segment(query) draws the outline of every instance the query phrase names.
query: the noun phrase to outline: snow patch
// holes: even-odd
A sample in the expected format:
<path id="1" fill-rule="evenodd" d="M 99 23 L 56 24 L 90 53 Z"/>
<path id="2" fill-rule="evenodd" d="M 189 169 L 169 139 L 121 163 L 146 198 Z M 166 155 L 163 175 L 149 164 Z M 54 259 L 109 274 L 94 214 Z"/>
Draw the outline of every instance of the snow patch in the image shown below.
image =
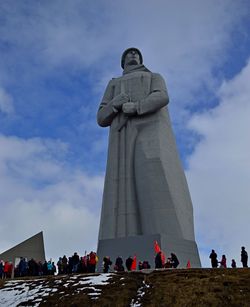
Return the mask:
<path id="1" fill-rule="evenodd" d="M 45 302 L 44 298 L 57 292 L 58 292 L 58 287 L 64 286 L 65 288 L 70 285 L 72 287 L 76 287 L 75 292 L 71 294 L 74 295 L 87 290 L 86 295 L 88 295 L 93 299 L 97 299 L 103 291 L 95 286 L 100 286 L 107 285 L 114 274 L 111 273 L 107 274 L 103 274 L 105 273 L 99 275 L 87 276 L 82 277 L 78 275 L 69 277 L 68 279 L 54 280 L 54 288 L 48 285 L 52 284 L 45 279 L 19 280 L 11 280 L 6 282 L 3 288 L 0 289 L 0 306 L 9 307 L 15 307 L 22 303 L 29 304 L 33 306 L 38 306 L 42 301 Z M 62 298 L 69 295 L 61 291 L 60 293 Z"/>
<path id="2" fill-rule="evenodd" d="M 137 307 L 142 306 L 141 303 L 141 301 L 144 295 L 145 295 L 146 289 L 150 287 L 150 285 L 146 284 L 144 280 L 143 283 L 142 287 L 139 288 L 137 292 L 137 295 L 135 299 L 132 299 L 131 304 L 130 302 L 130 307 Z"/>

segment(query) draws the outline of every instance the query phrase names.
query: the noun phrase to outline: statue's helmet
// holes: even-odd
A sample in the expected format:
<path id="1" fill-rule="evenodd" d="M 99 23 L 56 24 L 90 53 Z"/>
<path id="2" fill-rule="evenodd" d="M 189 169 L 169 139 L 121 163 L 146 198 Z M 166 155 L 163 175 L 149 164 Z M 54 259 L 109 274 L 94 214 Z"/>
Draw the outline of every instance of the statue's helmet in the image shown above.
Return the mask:
<path id="1" fill-rule="evenodd" d="M 143 62 L 143 58 L 141 53 L 140 50 L 134 47 L 133 47 L 126 49 L 123 53 L 121 59 L 121 67 L 124 69 L 125 58 L 128 52 L 133 51 L 131 50 L 135 50 L 139 55 L 140 59 L 140 64 L 144 63 Z"/>

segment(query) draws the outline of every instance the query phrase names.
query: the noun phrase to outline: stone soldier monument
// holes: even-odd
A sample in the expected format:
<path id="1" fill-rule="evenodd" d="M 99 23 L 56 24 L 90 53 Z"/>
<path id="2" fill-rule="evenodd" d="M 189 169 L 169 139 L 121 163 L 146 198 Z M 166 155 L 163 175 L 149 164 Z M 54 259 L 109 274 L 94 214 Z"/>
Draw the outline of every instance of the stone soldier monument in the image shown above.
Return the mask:
<path id="1" fill-rule="evenodd" d="M 103 127 L 110 127 L 108 155 L 101 217 L 97 252 L 101 263 L 104 256 L 110 256 L 114 263 L 116 256 L 122 256 L 124 260 L 130 255 L 136 254 L 138 260 L 147 260 L 154 266 L 154 241 L 157 241 L 167 256 L 173 251 L 180 260 L 181 267 L 185 267 L 189 259 L 192 267 L 201 267 L 200 260 L 195 241 L 193 219 L 193 208 L 185 176 L 178 155 L 167 108 L 169 100 L 165 82 L 159 73 L 153 73 L 144 66 L 141 52 L 136 47 L 125 50 L 121 58 L 122 76 L 111 80 L 107 87 L 100 105 L 97 116 L 98 124 Z"/>

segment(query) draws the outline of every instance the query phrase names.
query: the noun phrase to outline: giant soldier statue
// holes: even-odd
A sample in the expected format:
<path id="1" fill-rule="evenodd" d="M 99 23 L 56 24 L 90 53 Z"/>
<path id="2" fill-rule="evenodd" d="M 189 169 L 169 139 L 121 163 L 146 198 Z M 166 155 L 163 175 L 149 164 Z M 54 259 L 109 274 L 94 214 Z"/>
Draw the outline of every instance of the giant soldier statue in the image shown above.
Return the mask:
<path id="1" fill-rule="evenodd" d="M 97 116 L 98 124 L 103 127 L 110 127 L 108 155 L 101 216 L 98 246 L 98 257 L 109 256 L 114 260 L 119 255 L 125 259 L 130 255 L 136 254 L 138 260 L 148 260 L 152 266 L 154 258 L 154 242 L 157 241 L 161 248 L 167 255 L 174 252 L 178 257 L 183 268 L 190 260 L 192 267 L 200 267 L 200 261 L 194 235 L 193 214 L 192 204 L 185 176 L 178 155 L 167 108 L 169 99 L 165 83 L 160 74 L 153 73 L 144 66 L 141 52 L 136 47 L 125 50 L 121 58 L 122 76 L 111 80 L 107 87 L 100 105 Z"/>

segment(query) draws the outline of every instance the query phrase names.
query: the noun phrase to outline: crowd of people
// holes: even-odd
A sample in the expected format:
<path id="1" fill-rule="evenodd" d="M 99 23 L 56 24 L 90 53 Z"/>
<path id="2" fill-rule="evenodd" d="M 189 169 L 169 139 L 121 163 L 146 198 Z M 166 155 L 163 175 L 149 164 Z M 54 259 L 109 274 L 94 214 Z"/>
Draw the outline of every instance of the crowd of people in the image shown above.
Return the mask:
<path id="1" fill-rule="evenodd" d="M 118 258 L 117 256 L 113 269 L 115 270 L 113 271 L 121 272 L 125 271 L 126 266 L 127 271 L 149 269 L 152 268 L 147 260 L 141 261 L 138 262 L 138 266 L 136 263 L 136 257 L 129 256 L 126 260 L 125 262 L 125 267 L 124 266 L 122 257 L 120 255 Z M 165 256 L 163 252 L 161 251 L 160 251 L 156 253 L 155 260 L 155 269 L 168 268 L 177 268 L 179 264 L 179 261 L 177 257 L 174 253 L 171 253 L 171 256 L 165 260 Z M 109 257 L 105 256 L 103 260 L 103 272 L 106 273 L 111 269 L 112 262 Z"/>
<path id="2" fill-rule="evenodd" d="M 159 251 L 156 256 L 155 259 L 155 268 L 177 268 L 179 264 L 179 261 L 177 257 L 174 253 L 171 253 L 171 256 L 167 258 L 166 262 L 165 260 L 165 256 L 162 251 Z"/>
<path id="3" fill-rule="evenodd" d="M 75 252 L 72 256 L 67 258 L 66 255 L 60 257 L 56 265 L 51 259 L 42 263 L 41 261 L 36 261 L 33 259 L 28 260 L 21 257 L 19 263 L 14 268 L 14 277 L 53 275 L 57 273 L 59 275 L 63 274 L 82 273 L 92 273 L 96 272 L 96 267 L 99 260 L 97 254 L 92 251 L 88 254 L 85 251 L 85 255 L 81 257 Z M 149 269 L 152 268 L 147 260 L 142 261 L 136 262 L 136 257 L 129 256 L 125 261 L 125 267 L 122 257 L 118 255 L 112 268 L 113 263 L 109 256 L 105 256 L 102 263 L 102 267 L 104 274 L 113 271 L 121 272 L 126 271 Z M 177 268 L 179 265 L 179 261 L 176 254 L 172 253 L 166 260 L 164 254 L 161 250 L 156 253 L 155 260 L 155 269 L 168 268 Z M 224 254 L 219 262 L 216 250 L 212 250 L 209 257 L 211 261 L 212 268 L 227 268 L 227 260 Z M 13 263 L 0 260 L 0 279 L 11 278 L 13 271 Z M 248 267 L 248 255 L 244 245 L 241 249 L 241 261 L 243 267 Z M 237 267 L 235 259 L 232 259 L 231 265 L 232 269 Z"/>
<path id="4" fill-rule="evenodd" d="M 98 258 L 95 252 L 91 252 L 90 254 L 81 257 L 75 252 L 71 257 L 67 258 L 66 256 L 60 257 L 56 265 L 52 260 L 41 262 L 34 259 L 27 260 L 26 258 L 21 257 L 19 262 L 14 268 L 14 277 L 35 276 L 43 276 L 54 275 L 57 271 L 58 275 L 62 274 L 81 273 L 94 273 L 96 270 L 96 265 L 98 261 Z M 9 278 L 12 276 L 13 268 L 14 264 L 8 261 L 4 261 L 0 260 L 0 279 Z"/>
<path id="5" fill-rule="evenodd" d="M 218 261 L 217 256 L 217 252 L 216 254 L 215 250 L 212 250 L 209 257 L 211 261 L 211 264 L 212 268 L 219 268 L 217 267 L 223 268 L 227 268 L 227 260 L 225 255 L 222 255 L 222 257 L 220 261 Z M 248 254 L 244 246 L 242 247 L 241 248 L 241 261 L 243 268 L 249 267 L 248 266 Z M 236 268 L 237 267 L 235 259 L 232 259 L 231 262 L 231 266 L 232 268 Z"/>
<path id="6" fill-rule="evenodd" d="M 85 256 L 81 257 L 75 252 L 73 256 L 68 258 L 67 258 L 65 254 L 63 257 L 60 257 L 57 263 L 58 272 L 59 276 L 61 274 L 82 273 L 94 273 L 96 270 L 96 266 L 99 260 L 95 252 L 91 251 L 88 255 L 85 251 Z"/>
<path id="7" fill-rule="evenodd" d="M 25 258 L 21 257 L 19 262 L 14 268 L 14 277 L 35 276 L 50 275 L 54 275 L 56 271 L 55 263 L 50 260 L 51 261 L 45 261 L 43 264 L 41 261 L 37 261 L 32 258 L 32 259 L 28 260 Z M 11 262 L 7 261 L 0 261 L 0 279 L 9 278 L 12 276 L 13 266 L 15 265 Z"/>
<path id="8" fill-rule="evenodd" d="M 99 260 L 97 254 L 93 251 L 81 257 L 76 252 L 70 257 L 63 256 L 59 258 L 58 262 L 56 264 L 51 260 L 43 262 L 32 259 L 28 260 L 25 258 L 21 257 L 19 262 L 14 269 L 14 277 L 35 276 L 44 276 L 57 274 L 59 275 L 77 273 L 92 273 L 96 272 L 96 267 Z M 147 260 L 140 261 L 136 265 L 136 257 L 129 256 L 125 262 L 125 267 L 121 256 L 117 257 L 112 268 L 113 263 L 109 256 L 103 257 L 102 268 L 103 272 L 106 273 L 113 271 L 121 272 L 127 270 L 127 271 L 148 269 L 152 268 Z M 156 254 L 155 261 L 155 268 L 175 268 L 178 266 L 179 262 L 175 254 L 172 253 L 170 258 L 167 258 L 166 263 L 161 250 Z M 13 270 L 13 263 L 6 261 L 0 261 L 0 279 L 11 278 Z"/>

